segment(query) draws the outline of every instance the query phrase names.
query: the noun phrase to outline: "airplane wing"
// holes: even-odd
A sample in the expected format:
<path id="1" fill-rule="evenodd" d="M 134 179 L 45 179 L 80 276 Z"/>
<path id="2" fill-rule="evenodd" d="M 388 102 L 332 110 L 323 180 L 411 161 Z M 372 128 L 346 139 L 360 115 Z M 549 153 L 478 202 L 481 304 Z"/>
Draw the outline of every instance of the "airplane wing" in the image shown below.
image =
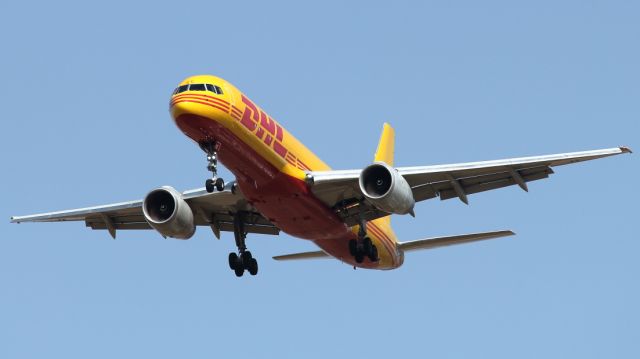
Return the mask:
<path id="1" fill-rule="evenodd" d="M 232 192 L 233 183 L 228 183 L 223 191 L 208 194 L 204 188 L 183 192 L 183 196 L 193 211 L 196 226 L 210 226 L 218 239 L 221 231 L 228 231 L 233 232 L 233 218 L 230 214 L 241 211 L 245 212 L 245 230 L 249 233 L 255 233 L 275 235 L 279 234 L 279 228 L 265 218 L 247 202 L 239 189 Z M 11 217 L 11 223 L 37 222 L 84 221 L 87 227 L 98 230 L 107 230 L 115 240 L 116 230 L 131 230 L 152 229 L 145 219 L 142 210 L 142 200 L 131 201 L 84 208 L 31 215 Z"/>
<path id="2" fill-rule="evenodd" d="M 527 182 L 543 179 L 554 173 L 553 167 L 596 159 L 631 152 L 629 148 L 621 147 L 607 149 L 508 159 L 466 163 L 410 167 L 400 167 L 396 169 L 410 185 L 416 202 L 438 197 L 442 200 L 457 198 L 468 205 L 468 195 L 513 185 L 517 185 L 528 192 Z M 306 174 L 312 190 L 323 202 L 332 207 L 347 225 L 356 225 L 361 217 L 370 220 L 390 215 L 381 211 L 365 201 L 358 182 L 361 169 L 353 170 L 310 172 Z"/>

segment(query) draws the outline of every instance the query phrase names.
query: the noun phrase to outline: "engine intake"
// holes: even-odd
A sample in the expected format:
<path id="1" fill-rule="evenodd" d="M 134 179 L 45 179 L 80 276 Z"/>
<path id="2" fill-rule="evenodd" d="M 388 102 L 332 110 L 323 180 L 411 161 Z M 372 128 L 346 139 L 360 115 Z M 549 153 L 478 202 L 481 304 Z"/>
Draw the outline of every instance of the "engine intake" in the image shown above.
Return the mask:
<path id="1" fill-rule="evenodd" d="M 401 214 L 412 213 L 415 203 L 412 191 L 408 183 L 396 170 L 385 163 L 381 162 L 377 162 L 362 170 L 359 180 L 360 190 L 369 201 L 377 208 L 388 213 Z"/>
<path id="2" fill-rule="evenodd" d="M 164 236 L 180 239 L 189 239 L 195 232 L 195 225 L 193 213 L 190 207 L 179 192 L 173 188 L 168 186 L 164 186 L 150 192 L 145 198 L 143 202 L 143 214 L 149 225 L 155 229 Z"/>

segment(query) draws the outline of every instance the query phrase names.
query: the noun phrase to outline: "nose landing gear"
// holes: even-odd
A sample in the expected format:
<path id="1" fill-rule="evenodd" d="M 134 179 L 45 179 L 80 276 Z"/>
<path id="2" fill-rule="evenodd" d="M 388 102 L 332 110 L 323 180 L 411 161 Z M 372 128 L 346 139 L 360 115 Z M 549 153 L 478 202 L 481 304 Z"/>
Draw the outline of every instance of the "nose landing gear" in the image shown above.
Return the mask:
<path id="1" fill-rule="evenodd" d="M 205 180 L 205 188 L 208 193 L 212 193 L 214 190 L 223 191 L 225 183 L 223 179 L 217 177 L 217 144 L 214 142 L 204 142 L 199 145 L 207 154 L 207 159 L 208 163 L 207 168 L 212 174 L 212 178 Z"/>

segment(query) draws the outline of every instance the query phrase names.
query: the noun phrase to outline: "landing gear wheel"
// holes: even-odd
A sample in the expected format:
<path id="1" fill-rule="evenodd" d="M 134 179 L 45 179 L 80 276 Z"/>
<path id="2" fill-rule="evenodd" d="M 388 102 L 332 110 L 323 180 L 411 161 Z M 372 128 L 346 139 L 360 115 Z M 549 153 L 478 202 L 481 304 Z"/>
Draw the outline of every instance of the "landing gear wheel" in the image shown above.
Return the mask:
<path id="1" fill-rule="evenodd" d="M 352 239 L 348 241 L 349 253 L 352 255 L 350 256 L 355 256 L 357 252 L 357 241 L 354 239 Z"/>
<path id="2" fill-rule="evenodd" d="M 243 253 L 241 253 L 241 257 L 243 268 L 248 269 L 249 269 L 250 264 L 252 259 L 253 259 L 252 255 L 250 251 L 246 251 Z"/>
<path id="3" fill-rule="evenodd" d="M 364 254 L 362 252 L 358 251 L 355 256 L 355 259 L 358 264 L 362 263 L 364 259 Z"/>
<path id="4" fill-rule="evenodd" d="M 207 179 L 205 182 L 205 188 L 208 193 L 210 193 L 214 192 L 215 188 L 215 184 L 213 180 L 214 179 Z"/>
<path id="5" fill-rule="evenodd" d="M 238 267 L 234 269 L 235 275 L 238 277 L 242 277 L 242 276 L 244 273 L 244 268 L 242 266 L 238 265 Z"/>
<path id="6" fill-rule="evenodd" d="M 215 181 L 215 188 L 219 191 L 223 191 L 224 189 L 225 183 L 223 179 L 221 178 L 217 178 Z"/>
<path id="7" fill-rule="evenodd" d="M 373 245 L 371 240 L 369 237 L 365 237 L 363 241 L 363 247 L 362 249 L 365 255 L 369 257 L 372 252 L 372 249 Z"/>
<path id="8" fill-rule="evenodd" d="M 370 254 L 368 255 L 369 259 L 373 262 L 375 262 L 379 261 L 378 251 L 376 246 L 372 244 L 372 248 Z"/>
<path id="9" fill-rule="evenodd" d="M 258 272 L 258 264 L 256 259 L 252 256 L 251 252 L 247 250 L 245 240 L 247 234 L 244 227 L 245 219 L 245 212 L 238 212 L 233 215 L 233 224 L 235 240 L 239 255 L 235 253 L 231 253 L 229 256 L 229 265 L 238 277 L 242 276 L 246 269 L 252 275 L 256 275 Z M 216 182 L 221 184 L 220 186 L 224 187 L 224 182 Z"/>
<path id="10" fill-rule="evenodd" d="M 238 255 L 234 252 L 230 253 L 228 258 L 229 266 L 231 270 L 235 270 L 237 264 L 239 259 Z"/>
<path id="11" fill-rule="evenodd" d="M 251 275 L 254 276 L 258 273 L 258 264 L 256 259 L 255 258 L 251 258 L 251 259 L 249 262 L 248 270 Z"/>

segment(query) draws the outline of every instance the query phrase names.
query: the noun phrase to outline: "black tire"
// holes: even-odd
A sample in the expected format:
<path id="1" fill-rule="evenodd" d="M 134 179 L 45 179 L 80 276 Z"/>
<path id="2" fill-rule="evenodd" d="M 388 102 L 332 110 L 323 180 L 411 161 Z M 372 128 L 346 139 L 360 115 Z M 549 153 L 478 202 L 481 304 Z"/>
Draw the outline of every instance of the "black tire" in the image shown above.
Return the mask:
<path id="1" fill-rule="evenodd" d="M 251 258 L 251 261 L 250 259 L 248 270 L 251 275 L 254 276 L 258 273 L 258 264 L 256 259 L 255 258 Z"/>
<path id="2" fill-rule="evenodd" d="M 372 247 L 371 254 L 370 253 L 369 258 L 372 262 L 376 262 L 379 261 L 378 252 L 377 248 L 374 244 Z"/>
<path id="3" fill-rule="evenodd" d="M 224 189 L 225 182 L 224 181 L 222 178 L 218 178 L 215 182 L 215 187 L 217 190 L 218 191 L 223 191 Z"/>
<path id="4" fill-rule="evenodd" d="M 243 268 L 240 266 L 237 267 L 239 268 L 234 269 L 235 275 L 238 277 L 242 277 L 242 276 L 244 273 L 244 268 Z"/>
<path id="5" fill-rule="evenodd" d="M 252 255 L 250 251 L 246 251 L 241 254 L 242 264 L 245 269 L 248 269 L 250 265 L 252 259 L 253 259 Z"/>
<path id="6" fill-rule="evenodd" d="M 231 270 L 235 270 L 236 266 L 236 265 L 238 262 L 238 256 L 235 252 L 231 252 L 233 253 L 230 253 L 228 258 L 229 266 Z"/>
<path id="7" fill-rule="evenodd" d="M 354 239 L 352 239 L 348 241 L 349 253 L 352 255 L 350 256 L 355 256 L 357 252 L 357 241 Z"/>
<path id="8" fill-rule="evenodd" d="M 373 244 L 370 238 L 369 237 L 365 237 L 363 241 L 363 251 L 366 256 L 370 257 L 372 252 Z"/>
<path id="9" fill-rule="evenodd" d="M 356 262 L 360 264 L 361 263 L 364 261 L 364 254 L 361 252 L 357 252 L 355 256 L 355 258 Z"/>
<path id="10" fill-rule="evenodd" d="M 205 182 L 205 188 L 208 193 L 210 193 L 214 192 L 215 186 L 214 181 L 211 179 L 207 179 Z"/>

